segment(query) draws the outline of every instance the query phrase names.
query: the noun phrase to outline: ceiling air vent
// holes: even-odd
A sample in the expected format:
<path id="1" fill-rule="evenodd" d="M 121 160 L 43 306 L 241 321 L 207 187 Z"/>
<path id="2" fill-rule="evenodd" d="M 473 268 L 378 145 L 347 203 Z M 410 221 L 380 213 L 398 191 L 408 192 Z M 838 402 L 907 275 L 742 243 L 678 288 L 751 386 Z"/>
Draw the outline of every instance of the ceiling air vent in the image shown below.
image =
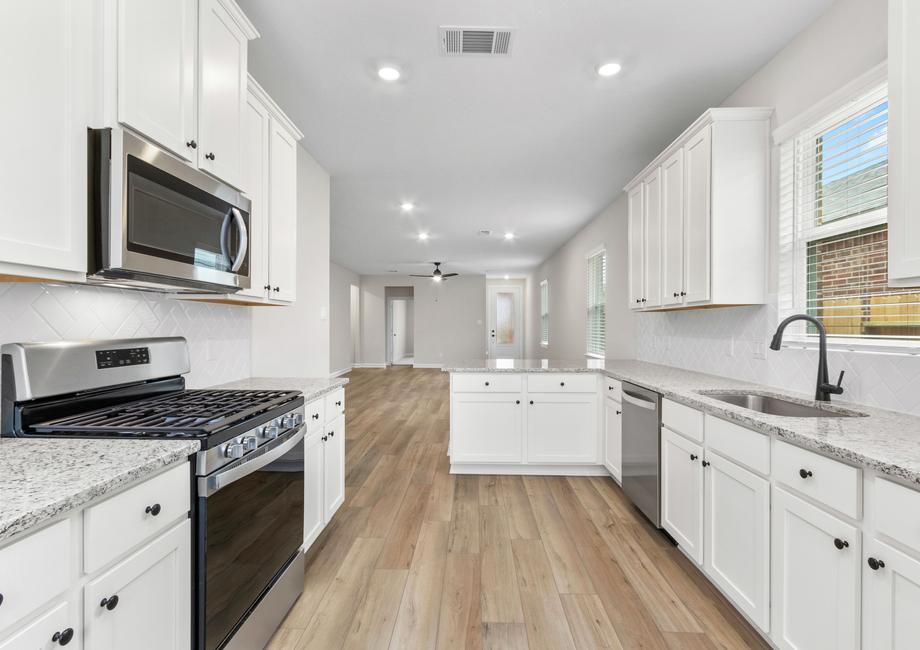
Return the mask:
<path id="1" fill-rule="evenodd" d="M 439 28 L 442 55 L 452 56 L 469 55 L 509 55 L 511 51 L 513 28 L 473 27 L 443 26 Z"/>

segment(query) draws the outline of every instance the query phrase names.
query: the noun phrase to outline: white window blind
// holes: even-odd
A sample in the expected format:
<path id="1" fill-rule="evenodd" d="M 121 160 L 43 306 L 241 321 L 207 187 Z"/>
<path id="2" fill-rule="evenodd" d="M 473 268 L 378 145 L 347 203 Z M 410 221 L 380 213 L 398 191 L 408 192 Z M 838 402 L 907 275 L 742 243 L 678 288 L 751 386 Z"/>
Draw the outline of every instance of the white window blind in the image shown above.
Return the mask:
<path id="1" fill-rule="evenodd" d="M 920 289 L 888 287 L 887 207 L 888 119 L 887 85 L 882 85 L 780 144 L 779 215 L 779 307 L 781 318 L 794 313 L 807 313 L 821 320 L 830 336 L 881 339 L 920 337 Z M 814 326 L 801 324 L 796 332 L 803 336 L 816 335 Z"/>
<path id="2" fill-rule="evenodd" d="M 542 346 L 548 346 L 549 342 L 549 307 L 548 284 L 548 280 L 544 279 L 540 284 L 540 314 L 541 336 L 540 342 Z"/>
<path id="3" fill-rule="evenodd" d="M 587 353 L 593 355 L 604 356 L 605 350 L 606 317 L 605 310 L 606 286 L 606 252 L 601 250 L 588 256 L 586 260 L 587 278 Z"/>

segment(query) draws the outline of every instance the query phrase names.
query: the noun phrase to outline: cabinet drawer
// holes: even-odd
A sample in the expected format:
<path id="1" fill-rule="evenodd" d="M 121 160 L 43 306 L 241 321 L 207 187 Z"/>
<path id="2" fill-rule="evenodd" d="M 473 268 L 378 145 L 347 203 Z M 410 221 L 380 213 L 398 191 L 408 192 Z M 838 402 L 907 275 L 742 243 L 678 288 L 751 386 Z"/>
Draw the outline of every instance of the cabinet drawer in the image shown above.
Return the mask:
<path id="1" fill-rule="evenodd" d="M 521 374 L 477 374 L 457 373 L 452 376 L 452 390 L 456 392 L 521 392 L 523 388 L 522 378 Z"/>
<path id="2" fill-rule="evenodd" d="M 60 644 L 51 638 L 58 632 L 65 633 L 69 628 L 71 633 L 66 637 L 77 641 L 70 647 L 80 647 L 79 638 L 73 639 L 80 634 L 79 622 L 71 614 L 69 602 L 62 602 L 30 624 L 18 631 L 10 637 L 0 641 L 0 650 L 30 650 L 60 648 Z"/>
<path id="3" fill-rule="evenodd" d="M 527 381 L 527 392 L 548 393 L 585 393 L 597 391 L 597 377 L 594 373 L 574 374 L 544 373 L 528 374 Z"/>
<path id="4" fill-rule="evenodd" d="M 85 510 L 84 515 L 84 573 L 91 573 L 106 565 L 134 547 L 153 537 L 174 523 L 176 519 L 187 514 L 190 508 L 190 472 L 188 464 L 183 463 L 163 473 Z M 160 507 L 157 515 L 147 511 L 158 503 Z"/>
<path id="5" fill-rule="evenodd" d="M 328 422 L 334 421 L 338 416 L 344 414 L 345 408 L 345 398 L 344 389 L 339 389 L 329 394 L 325 398 L 325 421 Z"/>
<path id="6" fill-rule="evenodd" d="M 67 589 L 72 578 L 71 555 L 71 519 L 59 522 L 30 535 L 19 541 L 0 549 L 0 594 L 4 595 L 0 608 L 0 632 Z M 14 643 L 8 647 L 22 647 Z"/>
<path id="7" fill-rule="evenodd" d="M 326 420 L 325 415 L 326 407 L 325 409 L 326 400 L 323 398 L 319 398 L 305 405 L 304 409 L 307 431 L 310 432 L 321 429 Z"/>
<path id="8" fill-rule="evenodd" d="M 877 478 L 874 485 L 874 510 L 876 514 L 875 528 L 878 532 L 906 545 L 920 553 L 920 492 L 911 489 L 883 479 Z"/>
<path id="9" fill-rule="evenodd" d="M 774 478 L 795 490 L 820 502 L 854 519 L 859 519 L 861 514 L 861 470 L 793 445 L 777 440 L 774 447 Z"/>
<path id="10" fill-rule="evenodd" d="M 703 442 L 703 412 L 667 399 L 662 399 L 662 424 L 674 431 L 697 442 Z"/>
<path id="11" fill-rule="evenodd" d="M 622 402 L 622 383 L 618 380 L 610 378 L 606 378 L 604 384 L 605 385 L 604 394 L 608 397 L 618 402 Z"/>
<path id="12" fill-rule="evenodd" d="M 724 456 L 757 472 L 764 475 L 770 475 L 770 437 L 707 414 L 705 418 L 705 428 L 706 446 L 720 453 Z"/>

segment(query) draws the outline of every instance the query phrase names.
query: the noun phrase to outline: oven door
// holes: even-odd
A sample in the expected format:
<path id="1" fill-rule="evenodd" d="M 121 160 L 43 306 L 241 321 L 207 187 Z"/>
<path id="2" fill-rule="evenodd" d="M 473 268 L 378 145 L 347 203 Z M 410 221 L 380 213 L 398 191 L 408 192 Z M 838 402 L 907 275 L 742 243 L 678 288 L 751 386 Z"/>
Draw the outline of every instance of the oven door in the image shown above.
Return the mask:
<path id="1" fill-rule="evenodd" d="M 154 283 L 228 293 L 250 286 L 250 202 L 241 192 L 195 169 L 164 151 L 123 129 L 102 130 L 96 141 L 96 157 L 101 161 L 93 166 L 101 196 L 108 194 L 108 201 L 100 201 L 96 210 L 106 206 L 96 218 L 101 260 L 97 260 L 95 272 L 103 278 L 146 284 Z"/>
<path id="2" fill-rule="evenodd" d="M 224 646 L 295 557 L 303 543 L 304 509 L 304 431 L 301 427 L 212 474 L 198 479 L 197 622 L 197 646 L 205 650 L 215 650 Z"/>

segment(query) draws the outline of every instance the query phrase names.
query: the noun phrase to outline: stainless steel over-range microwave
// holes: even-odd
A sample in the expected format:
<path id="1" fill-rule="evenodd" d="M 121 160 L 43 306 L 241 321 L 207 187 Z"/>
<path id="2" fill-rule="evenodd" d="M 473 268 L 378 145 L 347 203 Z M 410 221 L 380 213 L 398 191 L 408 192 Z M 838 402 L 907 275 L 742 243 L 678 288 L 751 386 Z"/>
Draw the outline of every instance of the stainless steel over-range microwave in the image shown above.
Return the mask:
<path id="1" fill-rule="evenodd" d="M 90 241 L 88 279 L 93 281 L 168 291 L 230 293 L 250 287 L 250 259 L 249 242 L 251 203 L 240 191 L 190 166 L 167 152 L 124 129 L 93 129 L 89 130 L 90 172 Z"/>

